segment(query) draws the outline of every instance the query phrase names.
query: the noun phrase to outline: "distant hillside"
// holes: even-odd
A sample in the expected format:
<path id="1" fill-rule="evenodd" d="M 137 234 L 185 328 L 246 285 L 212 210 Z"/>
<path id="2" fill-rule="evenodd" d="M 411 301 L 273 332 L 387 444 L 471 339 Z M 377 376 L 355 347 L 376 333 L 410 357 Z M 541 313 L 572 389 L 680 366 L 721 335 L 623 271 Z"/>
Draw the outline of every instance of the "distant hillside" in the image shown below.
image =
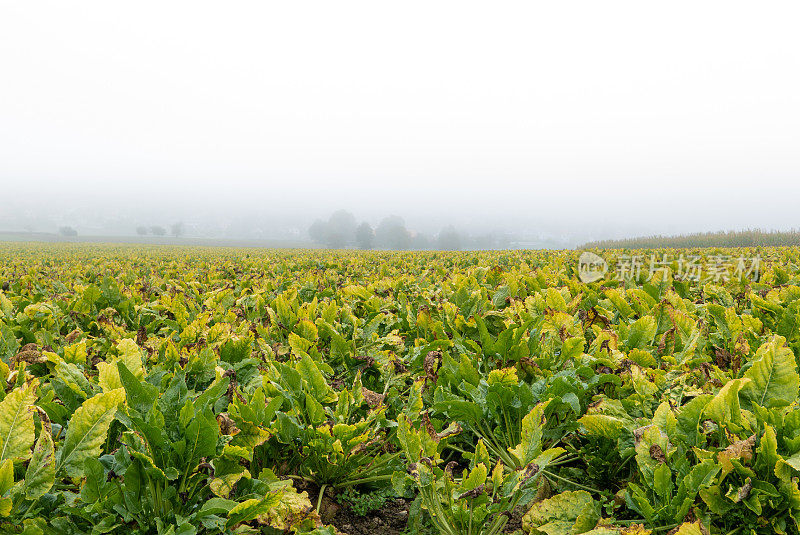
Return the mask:
<path id="1" fill-rule="evenodd" d="M 800 246 L 800 231 L 795 230 L 785 231 L 765 231 L 756 229 L 741 231 L 724 231 L 671 236 L 656 236 L 640 237 L 616 240 L 607 240 L 591 242 L 581 245 L 579 249 L 601 248 L 606 249 L 636 249 L 669 248 L 720 247 L 792 246 Z"/>

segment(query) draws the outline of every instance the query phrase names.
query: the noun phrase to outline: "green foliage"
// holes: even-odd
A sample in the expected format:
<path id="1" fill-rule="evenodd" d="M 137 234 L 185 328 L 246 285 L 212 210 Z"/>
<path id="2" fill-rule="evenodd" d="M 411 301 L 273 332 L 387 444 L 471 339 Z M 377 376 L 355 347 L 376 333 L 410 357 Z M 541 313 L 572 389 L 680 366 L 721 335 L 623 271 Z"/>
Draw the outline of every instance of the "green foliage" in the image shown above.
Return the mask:
<path id="1" fill-rule="evenodd" d="M 458 476 L 453 462 L 442 468 L 441 452 L 449 439 L 459 432 L 458 426 L 451 426 L 439 433 L 434 433 L 429 429 L 415 429 L 403 415 L 398 416 L 398 437 L 406 457 L 410 462 L 407 472 L 397 472 L 393 480 L 396 492 L 402 494 L 405 486 L 411 484 L 417 487 L 424 508 L 439 532 L 454 535 L 461 534 L 492 535 L 501 533 L 508 520 L 508 513 L 530 502 L 536 495 L 539 481 L 547 466 L 564 451 L 558 448 L 541 451 L 541 432 L 538 426 L 542 411 L 541 407 L 533 410 L 523 425 L 522 442 L 511 452 L 522 468 L 508 470 L 499 460 L 490 473 L 488 467 L 488 451 L 479 444 L 468 467 Z"/>
<path id="2" fill-rule="evenodd" d="M 392 495 L 391 491 L 387 489 L 383 489 L 367 492 L 361 492 L 351 487 L 345 489 L 335 497 L 338 502 L 346 505 L 358 516 L 362 517 L 373 511 L 380 509 Z"/>
<path id="3" fill-rule="evenodd" d="M 410 533 L 427 526 L 444 535 L 494 535 L 508 528 L 509 517 L 522 518 L 522 532 L 540 534 L 797 533 L 800 516 L 800 374 L 800 251 L 793 249 L 678 251 L 687 256 L 760 254 L 761 280 L 720 280 L 707 284 L 677 279 L 668 271 L 648 280 L 579 282 L 576 252 L 419 253 L 222 250 L 63 245 L 0 245 L 0 280 L 10 282 L 0 293 L 0 484 L 0 532 L 98 534 L 335 533 L 321 521 L 322 498 L 312 504 L 305 487 L 315 496 L 335 495 L 358 515 L 380 507 L 389 495 L 412 498 Z M 612 266 L 624 252 L 606 253 Z"/>

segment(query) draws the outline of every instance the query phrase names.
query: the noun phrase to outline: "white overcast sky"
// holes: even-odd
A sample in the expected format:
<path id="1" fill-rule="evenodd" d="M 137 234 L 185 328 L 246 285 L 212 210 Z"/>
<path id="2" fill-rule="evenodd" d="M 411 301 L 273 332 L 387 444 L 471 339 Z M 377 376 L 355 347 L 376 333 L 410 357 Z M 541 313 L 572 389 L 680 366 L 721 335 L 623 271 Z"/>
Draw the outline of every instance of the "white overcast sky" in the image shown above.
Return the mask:
<path id="1" fill-rule="evenodd" d="M 64 203 L 75 197 L 93 196 L 98 210 L 113 210 L 116 203 L 168 198 L 204 206 L 260 206 L 322 214 L 343 206 L 366 218 L 393 212 L 419 219 L 433 213 L 506 222 L 543 219 L 586 227 L 596 221 L 627 233 L 749 227 L 800 228 L 800 8 L 797 2 L 671 1 L 501 2 L 429 1 L 300 2 L 106 1 L 0 1 L 0 185 L 20 202 L 40 193 L 44 203 Z"/>

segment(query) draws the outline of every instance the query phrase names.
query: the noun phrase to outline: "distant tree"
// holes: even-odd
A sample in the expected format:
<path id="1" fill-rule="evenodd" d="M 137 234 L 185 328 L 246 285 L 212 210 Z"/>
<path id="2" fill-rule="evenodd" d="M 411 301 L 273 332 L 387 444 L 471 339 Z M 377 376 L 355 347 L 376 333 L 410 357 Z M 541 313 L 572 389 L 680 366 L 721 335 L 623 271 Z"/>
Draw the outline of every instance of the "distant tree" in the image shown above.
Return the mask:
<path id="1" fill-rule="evenodd" d="M 481 250 L 487 250 L 495 248 L 497 244 L 497 238 L 491 234 L 486 234 L 482 235 L 476 236 L 471 239 L 471 247 Z"/>
<path id="2" fill-rule="evenodd" d="M 411 239 L 410 248 L 413 250 L 427 250 L 431 248 L 431 241 L 428 236 L 422 233 L 416 233 Z"/>
<path id="3" fill-rule="evenodd" d="M 437 243 L 439 250 L 460 250 L 462 247 L 462 237 L 453 226 L 448 226 L 441 230 L 438 237 Z"/>
<path id="4" fill-rule="evenodd" d="M 338 210 L 331 215 L 328 221 L 326 231 L 325 242 L 328 247 L 335 248 L 342 248 L 355 242 L 355 232 L 357 224 L 355 217 L 350 213 L 344 210 Z"/>
<path id="5" fill-rule="evenodd" d="M 324 243 L 326 233 L 326 229 L 327 225 L 323 220 L 318 219 L 309 227 L 308 232 L 309 236 L 314 242 L 319 243 Z"/>
<path id="6" fill-rule="evenodd" d="M 155 236 L 163 236 L 166 234 L 166 230 L 163 227 L 155 225 L 157 226 L 151 226 L 150 228 L 150 232 Z"/>
<path id="7" fill-rule="evenodd" d="M 137 234 L 141 236 L 147 235 L 148 233 L 148 228 L 145 226 L 138 226 L 136 229 Z"/>
<path id="8" fill-rule="evenodd" d="M 322 220 L 317 220 L 310 226 L 308 231 L 309 235 L 313 241 L 323 244 L 329 248 L 342 248 L 355 243 L 356 219 L 352 214 L 344 210 L 338 210 L 331 215 L 327 222 Z"/>
<path id="9" fill-rule="evenodd" d="M 175 237 L 179 237 L 183 235 L 185 231 L 185 227 L 183 222 L 177 222 L 170 225 L 170 230 L 171 234 Z"/>
<path id="10" fill-rule="evenodd" d="M 401 217 L 394 215 L 383 219 L 378 226 L 375 232 L 376 242 L 380 247 L 397 250 L 407 250 L 410 246 L 411 242 L 411 238 L 404 221 Z"/>
<path id="11" fill-rule="evenodd" d="M 69 226 L 63 226 L 59 228 L 59 232 L 62 236 L 69 237 L 74 237 L 78 235 L 78 233 L 73 227 Z"/>
<path id="12" fill-rule="evenodd" d="M 363 222 L 356 228 L 355 235 L 356 243 L 360 249 L 371 249 L 374 244 L 374 240 L 375 236 L 372 227 L 367 222 Z"/>

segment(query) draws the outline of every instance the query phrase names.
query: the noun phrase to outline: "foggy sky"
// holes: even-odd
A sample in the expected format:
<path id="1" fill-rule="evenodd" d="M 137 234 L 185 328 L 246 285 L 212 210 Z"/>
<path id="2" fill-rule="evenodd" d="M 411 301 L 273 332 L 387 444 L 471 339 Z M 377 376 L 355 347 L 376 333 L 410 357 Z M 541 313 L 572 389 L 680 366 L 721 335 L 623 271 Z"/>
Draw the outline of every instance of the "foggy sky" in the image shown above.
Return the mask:
<path id="1" fill-rule="evenodd" d="M 0 2 L 0 215 L 43 210 L 66 222 L 77 211 L 142 219 L 221 219 L 259 214 L 304 225 L 341 207 L 374 224 L 384 215 L 402 214 L 412 227 L 439 228 L 446 223 L 514 230 L 539 225 L 588 238 L 755 227 L 784 229 L 800 225 L 800 35 L 797 31 L 800 9 L 795 2 L 440 2 L 57 2 Z"/>

